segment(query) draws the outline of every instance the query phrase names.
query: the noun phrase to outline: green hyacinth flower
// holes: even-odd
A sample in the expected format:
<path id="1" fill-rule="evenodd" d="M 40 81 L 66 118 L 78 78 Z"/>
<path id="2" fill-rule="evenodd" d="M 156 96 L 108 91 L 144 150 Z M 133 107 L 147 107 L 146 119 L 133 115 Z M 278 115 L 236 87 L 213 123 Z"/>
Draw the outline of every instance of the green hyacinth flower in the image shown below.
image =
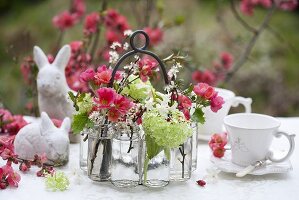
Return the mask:
<path id="1" fill-rule="evenodd" d="M 55 192 L 56 191 L 58 190 L 63 191 L 67 189 L 68 189 L 70 183 L 68 177 L 62 172 L 55 172 L 53 175 L 49 174 L 45 176 L 46 180 L 45 179 L 46 188 Z"/>

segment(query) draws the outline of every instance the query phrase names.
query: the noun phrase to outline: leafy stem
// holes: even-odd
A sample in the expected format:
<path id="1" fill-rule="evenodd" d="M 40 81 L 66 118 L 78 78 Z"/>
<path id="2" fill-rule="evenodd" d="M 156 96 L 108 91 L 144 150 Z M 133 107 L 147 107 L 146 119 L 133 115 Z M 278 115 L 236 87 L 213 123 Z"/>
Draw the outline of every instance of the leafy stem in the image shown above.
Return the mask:
<path id="1" fill-rule="evenodd" d="M 181 144 L 179 148 L 179 150 L 182 156 L 182 160 L 180 161 L 182 165 L 182 178 L 184 178 L 184 173 L 185 169 L 184 168 L 185 162 L 185 158 L 186 154 L 185 153 L 184 144 Z"/>
<path id="2" fill-rule="evenodd" d="M 148 166 L 150 160 L 147 155 L 144 162 L 144 184 L 145 184 L 147 180 L 147 176 Z"/>
<path id="3" fill-rule="evenodd" d="M 127 153 L 131 153 L 129 152 L 135 147 L 132 146 L 133 142 L 132 140 L 133 136 L 134 131 L 133 133 L 133 128 L 134 127 L 130 126 L 130 133 L 131 131 L 130 138 L 130 145 L 128 149 Z"/>

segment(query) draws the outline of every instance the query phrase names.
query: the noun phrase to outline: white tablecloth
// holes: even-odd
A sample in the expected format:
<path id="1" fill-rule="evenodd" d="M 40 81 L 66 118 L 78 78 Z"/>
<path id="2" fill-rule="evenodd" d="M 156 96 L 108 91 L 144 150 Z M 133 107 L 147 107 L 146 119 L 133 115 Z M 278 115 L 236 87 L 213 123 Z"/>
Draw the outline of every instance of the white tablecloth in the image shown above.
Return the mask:
<path id="1" fill-rule="evenodd" d="M 70 179 L 71 183 L 69 189 L 63 192 L 52 192 L 45 189 L 44 178 L 36 177 L 35 174 L 36 168 L 27 173 L 20 172 L 22 179 L 18 188 L 10 188 L 0 191 L 0 200 L 33 200 L 37 199 L 44 200 L 99 200 L 122 199 L 128 200 L 131 199 L 141 200 L 146 199 L 156 200 L 160 199 L 209 200 L 219 199 L 242 200 L 281 200 L 285 199 L 290 200 L 299 200 L 299 138 L 297 135 L 296 140 L 297 146 L 291 159 L 294 170 L 286 174 L 270 174 L 262 176 L 247 176 L 243 178 L 237 178 L 232 174 L 221 172 L 217 182 L 208 184 L 204 187 L 201 187 L 196 184 L 196 180 L 200 179 L 207 174 L 206 169 L 211 168 L 212 164 L 209 159 L 211 154 L 208 145 L 204 142 L 200 142 L 198 158 L 198 169 L 193 173 L 192 177 L 189 181 L 182 183 L 175 183 L 171 182 L 167 187 L 158 189 L 151 189 L 146 187 L 140 186 L 130 189 L 118 189 L 108 182 L 104 183 L 100 183 L 92 182 L 79 168 L 79 144 L 72 144 L 70 148 L 70 160 L 67 166 L 57 169 L 65 172 Z M 290 133 L 299 133 L 299 118 L 279 118 L 282 123 L 281 129 Z M 0 161 L 2 166 L 4 162 Z"/>

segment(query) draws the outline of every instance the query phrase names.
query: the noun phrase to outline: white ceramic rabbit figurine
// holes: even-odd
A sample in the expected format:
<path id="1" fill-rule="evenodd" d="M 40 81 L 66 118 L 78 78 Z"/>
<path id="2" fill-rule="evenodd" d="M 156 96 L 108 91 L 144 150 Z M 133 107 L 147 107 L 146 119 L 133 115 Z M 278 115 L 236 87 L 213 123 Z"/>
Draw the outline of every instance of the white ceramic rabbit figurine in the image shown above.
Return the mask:
<path id="1" fill-rule="evenodd" d="M 14 144 L 15 152 L 21 159 L 32 160 L 36 154 L 39 155 L 45 153 L 48 159 L 47 163 L 57 166 L 62 165 L 67 163 L 69 154 L 69 143 L 68 132 L 70 131 L 70 127 L 71 123 L 68 117 L 64 119 L 60 128 L 55 127 L 55 126 L 49 117 L 45 112 L 41 112 L 41 120 L 27 125 L 21 129 L 18 133 L 15 138 Z"/>
<path id="2" fill-rule="evenodd" d="M 40 112 L 45 112 L 52 118 L 63 120 L 66 117 L 72 118 L 72 115 L 75 111 L 73 107 L 72 103 L 68 97 L 68 92 L 71 91 L 67 83 L 65 75 L 65 68 L 67 65 L 71 55 L 71 49 L 69 45 L 66 45 L 61 48 L 52 64 L 49 63 L 47 57 L 44 53 L 39 47 L 35 46 L 33 51 L 34 59 L 37 65 L 39 70 L 37 78 L 38 100 L 39 108 Z"/>

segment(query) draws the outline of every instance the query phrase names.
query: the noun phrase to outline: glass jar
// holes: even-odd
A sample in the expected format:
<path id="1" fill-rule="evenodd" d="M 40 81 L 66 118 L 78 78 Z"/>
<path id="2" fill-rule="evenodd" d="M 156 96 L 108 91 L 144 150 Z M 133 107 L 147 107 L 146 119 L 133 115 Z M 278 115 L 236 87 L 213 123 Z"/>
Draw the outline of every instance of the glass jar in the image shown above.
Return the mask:
<path id="1" fill-rule="evenodd" d="M 139 159 L 139 151 L 140 139 L 139 132 L 140 130 L 138 126 L 133 126 L 128 129 L 124 129 L 116 128 L 114 131 L 114 136 L 112 140 L 112 150 L 111 173 L 111 183 L 117 187 L 136 187 L 139 183 L 139 174 L 140 170 L 139 165 L 140 160 Z"/>
<path id="2" fill-rule="evenodd" d="M 171 165 L 170 174 L 170 180 L 173 181 L 186 181 L 191 178 L 192 164 L 192 136 L 191 136 L 181 145 L 177 148 L 175 148 L 171 149 L 171 162 L 170 167 Z"/>
<path id="3" fill-rule="evenodd" d="M 193 123 L 192 121 L 191 126 L 193 132 L 192 139 L 192 171 L 195 171 L 197 168 L 197 164 L 198 148 L 198 123 L 194 122 Z"/>
<path id="4" fill-rule="evenodd" d="M 170 172 L 170 168 L 169 163 L 170 165 L 169 156 L 169 152 L 167 157 L 167 152 L 165 152 L 165 150 L 160 151 L 158 154 L 151 159 L 148 158 L 147 154 L 147 150 L 145 146 L 145 142 L 143 142 L 143 147 L 145 156 L 144 157 L 143 174 L 143 178 L 142 182 L 145 186 L 154 188 L 163 187 L 169 184 Z M 144 139 L 141 141 L 145 141 Z"/>
<path id="5" fill-rule="evenodd" d="M 91 130 L 93 129 L 84 129 L 80 134 L 80 152 L 79 163 L 81 170 L 84 170 L 82 171 L 87 172 L 87 165 L 88 149 L 88 140 L 87 142 L 88 137 L 88 133 L 93 131 Z"/>
<path id="6" fill-rule="evenodd" d="M 99 126 L 95 126 L 92 132 L 89 133 L 88 138 L 88 148 L 87 169 L 88 167 L 87 173 L 89 178 L 95 181 L 107 181 L 110 179 L 111 171 L 111 163 L 112 145 L 111 138 L 113 131 L 110 124 L 106 124 Z"/>

